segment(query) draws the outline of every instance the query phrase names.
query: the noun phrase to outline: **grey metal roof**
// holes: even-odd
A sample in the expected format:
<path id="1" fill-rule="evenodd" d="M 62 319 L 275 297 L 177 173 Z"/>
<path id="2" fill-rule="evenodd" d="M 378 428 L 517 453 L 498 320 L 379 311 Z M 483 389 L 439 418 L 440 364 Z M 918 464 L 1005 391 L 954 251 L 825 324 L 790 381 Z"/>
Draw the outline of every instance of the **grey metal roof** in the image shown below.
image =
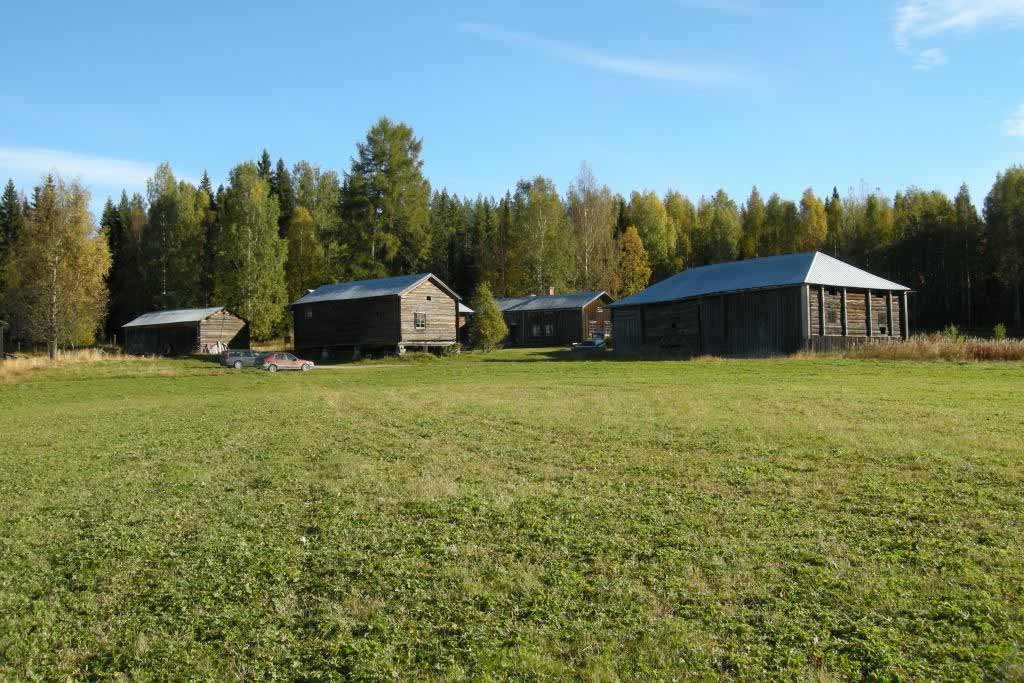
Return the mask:
<path id="1" fill-rule="evenodd" d="M 469 315 L 475 313 L 471 308 L 460 302 L 456 305 L 458 306 L 457 311 L 458 314 Z"/>
<path id="2" fill-rule="evenodd" d="M 806 252 L 716 264 L 685 270 L 638 293 L 620 300 L 611 306 L 616 307 L 674 301 L 702 296 L 756 289 L 809 284 L 838 287 L 900 291 L 910 291 L 906 287 L 877 276 L 820 252 Z"/>
<path id="3" fill-rule="evenodd" d="M 499 307 L 502 311 L 539 311 L 581 308 L 606 293 L 602 291 L 585 291 L 581 292 L 540 296 L 512 297 L 501 298 L 497 300 Z"/>
<path id="4" fill-rule="evenodd" d="M 209 308 L 179 309 L 153 312 L 144 314 L 125 324 L 123 328 L 169 325 L 199 322 L 218 312 L 222 311 L 225 307 L 211 307 Z"/>
<path id="5" fill-rule="evenodd" d="M 324 285 L 303 296 L 291 305 L 328 301 L 351 300 L 396 295 L 401 295 L 429 278 L 433 278 L 434 283 L 458 300 L 462 299 L 438 278 L 430 273 L 416 274 Z"/>
<path id="6" fill-rule="evenodd" d="M 521 296 L 519 297 L 505 297 L 497 298 L 496 302 L 500 310 L 503 312 L 510 310 L 534 297 L 526 296 Z"/>

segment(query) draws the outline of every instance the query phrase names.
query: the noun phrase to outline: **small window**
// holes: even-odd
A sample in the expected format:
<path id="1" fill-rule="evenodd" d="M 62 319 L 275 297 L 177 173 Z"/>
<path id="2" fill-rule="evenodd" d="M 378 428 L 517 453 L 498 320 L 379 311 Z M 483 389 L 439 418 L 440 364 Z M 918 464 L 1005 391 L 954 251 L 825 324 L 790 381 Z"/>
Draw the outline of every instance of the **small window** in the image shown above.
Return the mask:
<path id="1" fill-rule="evenodd" d="M 597 310 L 597 314 L 603 314 L 604 310 L 603 307 L 598 307 Z"/>
<path id="2" fill-rule="evenodd" d="M 427 295 L 426 298 L 427 301 L 432 301 L 432 297 L 431 295 Z"/>
<path id="3" fill-rule="evenodd" d="M 532 325 L 531 332 L 532 337 L 539 337 L 541 334 L 541 325 L 536 323 Z"/>
<path id="4" fill-rule="evenodd" d="M 295 361 L 296 359 L 295 355 L 289 354 L 284 354 L 285 359 L 289 361 Z"/>
<path id="5" fill-rule="evenodd" d="M 545 323 L 544 328 L 545 336 L 551 337 L 554 333 L 554 327 L 552 323 Z"/>
<path id="6" fill-rule="evenodd" d="M 310 320 L 313 316 L 312 315 L 312 308 L 308 306 L 305 310 L 305 318 Z"/>
<path id="7" fill-rule="evenodd" d="M 414 312 L 414 325 L 415 329 L 420 330 L 425 330 L 426 326 L 426 314 L 422 312 Z"/>
<path id="8" fill-rule="evenodd" d="M 383 311 L 376 311 L 375 313 L 375 317 L 377 321 L 383 320 Z"/>

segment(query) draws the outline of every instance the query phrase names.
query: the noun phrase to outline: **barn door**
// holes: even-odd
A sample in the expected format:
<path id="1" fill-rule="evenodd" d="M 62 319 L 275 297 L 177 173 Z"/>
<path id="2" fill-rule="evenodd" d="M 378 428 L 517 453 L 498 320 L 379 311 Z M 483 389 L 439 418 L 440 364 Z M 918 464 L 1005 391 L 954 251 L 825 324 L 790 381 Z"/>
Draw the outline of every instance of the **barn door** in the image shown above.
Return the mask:
<path id="1" fill-rule="evenodd" d="M 630 314 L 616 314 L 614 321 L 613 337 L 616 348 L 634 350 L 638 350 L 641 345 L 641 337 L 640 324 L 638 315 L 635 312 Z"/>

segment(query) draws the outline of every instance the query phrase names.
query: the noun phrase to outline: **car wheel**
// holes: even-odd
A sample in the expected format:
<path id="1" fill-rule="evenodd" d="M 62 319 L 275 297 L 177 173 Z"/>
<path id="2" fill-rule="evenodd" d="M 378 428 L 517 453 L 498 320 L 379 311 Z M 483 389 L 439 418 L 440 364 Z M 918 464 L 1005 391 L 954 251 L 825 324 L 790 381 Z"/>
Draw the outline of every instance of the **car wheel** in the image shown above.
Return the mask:
<path id="1" fill-rule="evenodd" d="M 310 364 L 302 364 L 301 369 L 304 373 L 305 372 L 309 371 L 311 368 Z"/>
<path id="2" fill-rule="evenodd" d="M 237 370 L 241 370 L 243 366 L 241 361 L 235 361 L 233 364 L 233 368 Z"/>
<path id="3" fill-rule="evenodd" d="M 273 365 L 269 365 L 268 370 L 270 372 L 275 372 L 278 370 L 277 366 L 272 364 Z"/>

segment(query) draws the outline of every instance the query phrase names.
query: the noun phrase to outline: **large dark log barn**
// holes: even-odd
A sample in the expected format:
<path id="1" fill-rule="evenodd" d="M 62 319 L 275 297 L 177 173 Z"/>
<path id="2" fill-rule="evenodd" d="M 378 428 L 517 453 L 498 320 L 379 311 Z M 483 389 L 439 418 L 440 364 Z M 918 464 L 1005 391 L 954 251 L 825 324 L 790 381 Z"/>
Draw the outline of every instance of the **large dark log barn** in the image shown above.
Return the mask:
<path id="1" fill-rule="evenodd" d="M 498 298 L 497 302 L 509 330 L 508 343 L 512 346 L 534 347 L 566 345 L 592 338 L 597 335 L 610 332 L 611 314 L 608 307 L 614 300 L 604 291 L 587 291 L 563 294 L 550 293 L 545 296 L 529 296 Z"/>
<path id="2" fill-rule="evenodd" d="M 717 264 L 684 271 L 611 305 L 617 352 L 688 356 L 703 355 L 753 357 L 790 354 L 803 350 L 837 350 L 868 342 L 905 339 L 909 334 L 907 298 L 909 289 L 819 252 L 809 252 Z"/>
<path id="3" fill-rule="evenodd" d="M 135 355 L 182 355 L 215 353 L 226 348 L 248 348 L 250 341 L 248 322 L 221 306 L 211 308 L 183 309 L 160 311 L 144 314 L 122 326 L 126 352 Z"/>
<path id="4" fill-rule="evenodd" d="M 457 341 L 459 296 L 432 273 L 323 285 L 292 303 L 296 350 L 302 353 L 339 358 L 359 355 L 372 351 L 404 353 L 406 349 L 438 350 L 453 346 Z"/>

